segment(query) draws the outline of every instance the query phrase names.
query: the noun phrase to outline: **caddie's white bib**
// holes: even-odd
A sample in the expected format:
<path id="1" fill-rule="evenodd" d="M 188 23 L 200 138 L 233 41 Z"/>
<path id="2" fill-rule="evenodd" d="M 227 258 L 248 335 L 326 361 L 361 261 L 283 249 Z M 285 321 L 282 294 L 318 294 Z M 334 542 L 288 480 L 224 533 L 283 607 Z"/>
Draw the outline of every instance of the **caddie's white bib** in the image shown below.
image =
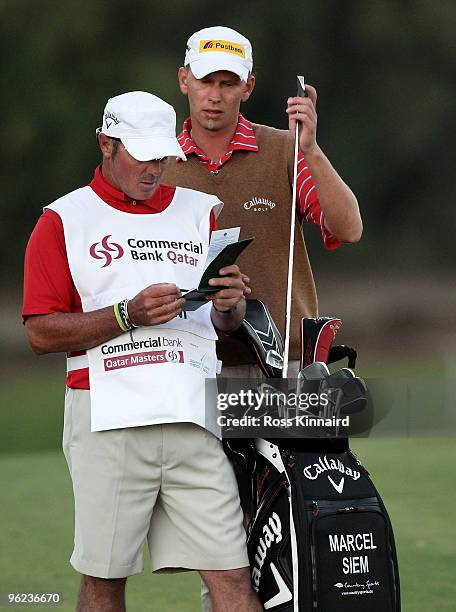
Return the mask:
<path id="1" fill-rule="evenodd" d="M 163 212 L 151 214 L 131 214 L 120 211 L 108 205 L 88 186 L 67 195 L 48 206 L 62 217 L 68 261 L 73 280 L 81 299 L 84 312 L 96 310 L 133 297 L 148 285 L 164 282 L 174 283 L 183 290 L 196 287 L 204 269 L 208 249 L 211 209 L 218 214 L 222 205 L 216 197 L 189 189 L 177 188 L 172 202 Z M 174 422 L 193 422 L 205 427 L 205 378 L 215 378 L 217 366 L 215 343 L 217 336 L 210 317 L 211 303 L 195 311 L 186 313 L 163 325 L 136 328 L 87 351 L 91 394 L 91 431 Z"/>

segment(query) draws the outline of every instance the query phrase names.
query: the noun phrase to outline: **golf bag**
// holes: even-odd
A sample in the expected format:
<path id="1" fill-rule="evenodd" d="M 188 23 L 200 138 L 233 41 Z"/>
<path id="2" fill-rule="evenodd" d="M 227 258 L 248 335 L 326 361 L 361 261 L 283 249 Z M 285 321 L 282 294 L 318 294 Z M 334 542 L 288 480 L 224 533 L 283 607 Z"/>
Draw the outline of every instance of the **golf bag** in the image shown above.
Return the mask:
<path id="1" fill-rule="evenodd" d="M 253 584 L 265 609 L 280 612 L 400 612 L 399 576 L 393 531 L 386 509 L 367 471 L 349 448 L 348 436 L 339 437 L 262 439 L 250 440 L 250 457 L 245 448 L 237 452 L 252 469 L 254 516 L 248 531 L 248 549 Z M 363 383 L 346 367 L 331 375 L 325 363 L 347 357 L 352 368 L 356 363 L 356 352 L 347 346 L 333 347 L 332 342 L 342 323 L 338 318 L 303 319 L 301 370 L 297 381 L 298 389 L 303 380 L 320 379 L 320 388 L 337 387 L 348 390 L 343 396 L 349 398 L 342 409 L 344 415 L 364 408 Z"/>
<path id="2" fill-rule="evenodd" d="M 249 533 L 248 546 L 253 585 L 257 589 L 265 610 L 285 612 L 393 612 L 400 611 L 399 580 L 397 562 L 392 527 L 385 507 L 367 472 L 348 447 L 328 444 L 326 449 L 310 441 L 299 441 L 281 440 L 279 444 L 264 440 L 255 440 L 255 446 L 258 457 L 256 472 L 259 505 Z"/>

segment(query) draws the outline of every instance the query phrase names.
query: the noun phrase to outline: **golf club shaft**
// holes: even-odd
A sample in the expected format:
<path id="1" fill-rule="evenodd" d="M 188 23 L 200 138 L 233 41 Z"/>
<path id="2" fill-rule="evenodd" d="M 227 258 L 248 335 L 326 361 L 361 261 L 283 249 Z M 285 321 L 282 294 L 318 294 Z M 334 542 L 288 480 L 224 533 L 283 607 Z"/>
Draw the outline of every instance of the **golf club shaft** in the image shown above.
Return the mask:
<path id="1" fill-rule="evenodd" d="M 290 336 L 291 312 L 292 290 L 293 263 L 294 249 L 294 241 L 296 214 L 297 184 L 297 172 L 299 145 L 299 122 L 296 120 L 295 129 L 294 164 L 293 179 L 293 184 L 291 210 L 289 249 L 288 271 L 287 288 L 285 328 L 284 356 L 283 363 L 282 378 L 287 378 L 288 372 Z M 304 91 L 304 77 L 298 75 L 298 95 L 302 95 L 301 92 Z"/>

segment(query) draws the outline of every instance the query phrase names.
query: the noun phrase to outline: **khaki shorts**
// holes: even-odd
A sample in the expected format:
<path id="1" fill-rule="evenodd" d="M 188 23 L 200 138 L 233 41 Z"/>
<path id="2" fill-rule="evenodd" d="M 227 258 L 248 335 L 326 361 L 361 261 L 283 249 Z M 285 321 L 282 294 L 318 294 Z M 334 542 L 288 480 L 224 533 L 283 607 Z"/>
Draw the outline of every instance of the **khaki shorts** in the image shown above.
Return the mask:
<path id="1" fill-rule="evenodd" d="M 158 425 L 96 432 L 90 432 L 90 391 L 67 389 L 63 446 L 73 483 L 75 502 L 75 546 L 70 562 L 77 571 L 87 575 L 103 578 L 122 578 L 141 572 L 143 568 L 143 544 L 147 540 L 151 557 L 152 571 L 171 569 L 222 570 L 249 566 L 238 493 L 233 470 L 217 438 L 197 425 L 186 423 Z"/>

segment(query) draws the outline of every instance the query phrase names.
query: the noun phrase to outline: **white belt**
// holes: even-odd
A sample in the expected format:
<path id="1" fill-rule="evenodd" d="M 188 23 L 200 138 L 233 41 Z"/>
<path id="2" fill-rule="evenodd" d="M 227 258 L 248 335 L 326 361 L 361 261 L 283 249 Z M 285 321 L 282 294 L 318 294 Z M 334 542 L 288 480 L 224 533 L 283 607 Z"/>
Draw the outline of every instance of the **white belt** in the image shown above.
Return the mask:
<path id="1" fill-rule="evenodd" d="M 81 369 L 88 368 L 88 358 L 87 354 L 73 357 L 67 357 L 67 372 Z"/>

